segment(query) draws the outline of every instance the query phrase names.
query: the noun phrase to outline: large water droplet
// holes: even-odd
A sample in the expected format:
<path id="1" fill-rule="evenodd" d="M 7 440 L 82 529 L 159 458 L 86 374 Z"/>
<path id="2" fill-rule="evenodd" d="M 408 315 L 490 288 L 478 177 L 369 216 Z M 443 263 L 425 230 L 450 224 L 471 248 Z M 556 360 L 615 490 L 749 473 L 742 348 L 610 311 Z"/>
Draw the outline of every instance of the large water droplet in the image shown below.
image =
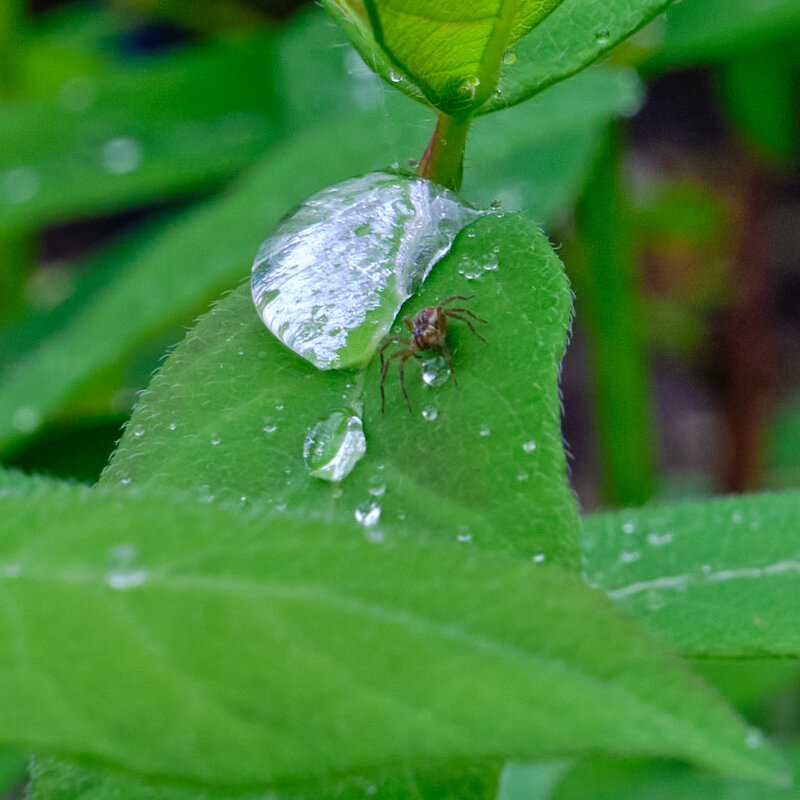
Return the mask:
<path id="1" fill-rule="evenodd" d="M 31 200 L 38 194 L 40 187 L 40 179 L 37 170 L 29 166 L 21 166 L 6 172 L 2 177 L 2 193 L 4 201 L 14 204 L 24 203 Z"/>
<path id="2" fill-rule="evenodd" d="M 425 360 L 422 364 L 422 378 L 425 384 L 434 387 L 442 386 L 448 379 L 451 373 L 445 359 L 440 355 L 435 355 Z"/>
<path id="3" fill-rule="evenodd" d="M 306 466 L 312 476 L 334 482 L 339 482 L 349 475 L 355 465 L 362 457 L 366 451 L 366 442 L 361 418 L 352 412 L 336 411 L 326 419 L 319 422 L 308 431 L 303 448 L 303 453 Z"/>
<path id="4" fill-rule="evenodd" d="M 447 253 L 459 231 L 484 213 L 466 206 L 455 194 L 434 183 L 412 175 L 377 172 L 334 185 L 312 196 L 282 220 L 262 245 L 253 265 L 251 288 L 256 309 L 269 330 L 296 353 L 321 369 L 355 367 L 369 360 L 389 330 L 402 303 L 420 287 L 433 265 Z"/>

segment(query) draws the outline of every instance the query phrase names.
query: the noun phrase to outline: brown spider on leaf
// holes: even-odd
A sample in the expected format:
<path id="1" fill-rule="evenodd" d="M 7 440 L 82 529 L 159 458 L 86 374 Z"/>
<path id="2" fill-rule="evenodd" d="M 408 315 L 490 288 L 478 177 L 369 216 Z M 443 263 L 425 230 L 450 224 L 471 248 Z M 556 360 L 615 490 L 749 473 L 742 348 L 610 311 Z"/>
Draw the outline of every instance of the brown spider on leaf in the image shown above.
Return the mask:
<path id="1" fill-rule="evenodd" d="M 396 358 L 400 358 L 399 367 L 400 385 L 410 412 L 414 413 L 405 387 L 404 370 L 405 362 L 419 352 L 436 347 L 440 348 L 451 374 L 454 384 L 458 386 L 454 371 L 451 355 L 446 343 L 447 319 L 452 318 L 465 322 L 472 332 L 482 341 L 486 341 L 475 329 L 469 319 L 461 315 L 465 314 L 482 323 L 488 323 L 465 307 L 444 308 L 454 300 L 469 301 L 475 297 L 454 295 L 436 305 L 421 309 L 415 316 L 412 323 L 408 316 L 403 317 L 403 322 L 411 333 L 411 337 L 392 336 L 387 339 L 380 350 L 381 370 L 380 386 L 383 414 L 385 407 L 384 383 L 391 361 Z M 402 349 L 397 351 L 384 360 L 384 350 L 395 341 L 407 345 Z"/>

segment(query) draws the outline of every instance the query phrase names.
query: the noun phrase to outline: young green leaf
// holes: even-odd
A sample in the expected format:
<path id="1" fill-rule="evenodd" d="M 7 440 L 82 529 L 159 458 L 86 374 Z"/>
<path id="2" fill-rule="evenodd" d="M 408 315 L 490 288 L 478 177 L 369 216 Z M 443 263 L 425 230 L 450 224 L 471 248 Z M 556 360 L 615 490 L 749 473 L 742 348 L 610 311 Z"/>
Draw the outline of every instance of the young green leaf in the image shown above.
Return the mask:
<path id="1" fill-rule="evenodd" d="M 385 77 L 387 62 L 420 91 L 431 105 L 449 114 L 472 112 L 484 104 L 495 89 L 501 66 L 507 49 L 541 23 L 563 0 L 480 0 L 466 4 L 452 0 L 441 0 L 434 4 L 420 0 L 401 3 L 385 0 L 329 0 L 328 6 L 345 24 L 345 29 L 370 64 L 382 62 Z M 389 81 L 398 82 L 403 79 L 389 69 Z"/>
<path id="2" fill-rule="evenodd" d="M 249 287 L 234 292 L 198 323 L 167 361 L 141 398 L 104 481 L 157 482 L 188 488 L 201 487 L 204 495 L 261 498 L 301 516 L 346 521 L 355 529 L 363 525 L 369 535 L 425 534 L 474 547 L 513 547 L 530 558 L 576 564 L 578 523 L 574 499 L 566 481 L 566 465 L 560 430 L 559 368 L 570 323 L 571 294 L 562 266 L 545 237 L 533 224 L 518 215 L 488 216 L 471 225 L 457 237 L 449 254 L 435 266 L 421 293 L 402 308 L 408 316 L 455 295 L 467 298 L 450 305 L 468 309 L 489 324 L 466 317 L 486 341 L 480 341 L 462 320 L 452 319 L 447 332 L 458 386 L 426 358 L 407 362 L 406 387 L 414 413 L 410 415 L 398 381 L 398 367 L 387 374 L 385 415 L 381 413 L 381 366 L 377 357 L 363 370 L 319 370 L 287 349 L 263 327 L 251 303 Z M 339 423 L 356 417 L 366 436 L 366 455 L 338 487 L 310 474 L 304 451 L 316 447 L 317 425 L 339 414 Z"/>
<path id="3" fill-rule="evenodd" d="M 497 90 L 479 110 L 479 114 L 493 112 L 524 101 L 553 85 L 584 69 L 619 43 L 640 29 L 668 6 L 672 0 L 605 0 L 599 3 L 595 0 L 564 0 L 553 13 L 527 36 L 515 45 L 513 56 L 506 59 L 501 71 Z"/>
<path id="4" fill-rule="evenodd" d="M 583 517 L 583 541 L 587 579 L 621 605 L 646 620 L 650 627 L 684 652 L 701 656 L 740 657 L 764 655 L 797 657 L 800 653 L 800 632 L 796 623 L 800 590 L 800 561 L 797 542 L 800 535 L 800 493 L 748 496 L 671 506 L 642 508 Z"/>
<path id="5" fill-rule="evenodd" d="M 273 783 L 415 761 L 494 759 L 510 753 L 529 760 L 596 750 L 675 756 L 743 776 L 773 781 L 782 779 L 782 764 L 767 746 L 748 747 L 751 732 L 672 655 L 637 629 L 632 619 L 567 571 L 469 547 L 397 536 L 379 545 L 343 526 L 278 517 L 261 506 L 249 511 L 187 500 L 175 494 L 66 488 L 24 497 L 0 498 L 4 530 L 0 550 L 2 680 L 0 684 L 0 740 L 115 763 L 133 772 L 246 790 Z"/>

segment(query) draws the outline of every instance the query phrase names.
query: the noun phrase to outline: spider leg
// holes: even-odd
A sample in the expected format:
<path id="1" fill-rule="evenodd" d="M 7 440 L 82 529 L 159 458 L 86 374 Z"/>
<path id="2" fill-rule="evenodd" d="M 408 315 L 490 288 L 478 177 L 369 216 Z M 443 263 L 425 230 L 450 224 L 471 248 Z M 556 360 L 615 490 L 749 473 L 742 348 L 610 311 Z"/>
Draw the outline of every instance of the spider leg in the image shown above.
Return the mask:
<path id="1" fill-rule="evenodd" d="M 401 389 L 405 398 L 410 413 L 413 414 L 413 410 L 405 387 L 404 368 L 406 361 L 414 354 L 411 352 L 405 352 L 399 363 L 399 372 Z"/>
<path id="2" fill-rule="evenodd" d="M 455 300 L 469 300 L 474 299 L 475 295 L 467 296 L 454 295 L 440 302 L 436 307 L 440 309 L 451 302 Z"/>
<path id="3" fill-rule="evenodd" d="M 448 308 L 450 309 L 445 309 L 443 313 L 447 316 L 452 314 L 453 312 L 462 313 L 466 313 L 474 319 L 485 324 L 489 322 L 479 317 L 470 310 L 466 308 Z"/>
<path id="4" fill-rule="evenodd" d="M 455 371 L 453 366 L 452 357 L 448 347 L 444 341 L 441 344 L 441 348 L 443 356 L 450 371 L 451 376 L 455 386 L 458 387 L 458 383 L 455 375 Z"/>
<path id="5" fill-rule="evenodd" d="M 389 345 L 394 342 L 401 342 L 406 345 L 410 347 L 410 340 L 406 338 L 399 336 L 390 336 L 384 343 L 380 349 L 379 353 L 380 357 L 381 365 L 383 368 L 384 360 L 384 352 Z"/>
<path id="6" fill-rule="evenodd" d="M 411 355 L 413 355 L 406 350 L 399 350 L 394 353 L 384 362 L 382 360 L 381 378 L 380 376 L 381 407 L 382 415 L 385 411 L 385 391 L 384 386 L 385 380 L 391 361 L 398 357 L 403 357 L 402 364 Z M 402 377 L 402 366 L 401 368 L 401 379 Z"/>
<path id="7" fill-rule="evenodd" d="M 464 322 L 470 329 L 476 337 L 482 341 L 486 342 L 486 340 L 483 336 L 478 333 L 472 324 L 468 319 L 457 314 L 450 314 L 451 317 L 460 321 Z"/>
<path id="8" fill-rule="evenodd" d="M 408 316 L 404 316 L 403 318 L 403 322 L 409 330 L 409 331 L 413 332 L 414 328 L 413 324 L 411 320 Z"/>

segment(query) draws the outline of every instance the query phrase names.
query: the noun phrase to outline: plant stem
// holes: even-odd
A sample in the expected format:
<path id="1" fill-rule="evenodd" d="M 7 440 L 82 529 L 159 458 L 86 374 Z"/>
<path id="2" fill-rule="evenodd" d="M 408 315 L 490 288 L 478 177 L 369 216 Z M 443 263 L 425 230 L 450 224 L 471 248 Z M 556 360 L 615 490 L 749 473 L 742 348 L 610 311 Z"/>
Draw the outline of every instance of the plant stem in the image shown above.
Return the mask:
<path id="1" fill-rule="evenodd" d="M 455 191 L 460 189 L 463 173 L 463 163 L 467 137 L 472 117 L 468 115 L 457 117 L 439 112 L 436 127 L 418 168 L 418 174 Z"/>
<path id="2" fill-rule="evenodd" d="M 20 310 L 25 282 L 28 274 L 32 250 L 30 237 L 23 235 L 0 235 L 0 321 L 14 315 Z M 0 103 L 13 98 L 18 88 L 17 71 L 18 49 L 17 45 L 21 23 L 25 10 L 25 0 L 1 0 L 0 5 Z"/>
<path id="3" fill-rule="evenodd" d="M 628 212 L 620 185 L 621 128 L 609 128 L 578 210 L 579 237 L 585 258 L 577 275 L 577 312 L 589 335 L 594 406 L 604 478 L 605 499 L 615 505 L 640 505 L 652 496 L 655 481 L 653 423 L 646 360 L 641 333 L 641 311 L 636 285 L 634 256 L 628 224 Z"/>

